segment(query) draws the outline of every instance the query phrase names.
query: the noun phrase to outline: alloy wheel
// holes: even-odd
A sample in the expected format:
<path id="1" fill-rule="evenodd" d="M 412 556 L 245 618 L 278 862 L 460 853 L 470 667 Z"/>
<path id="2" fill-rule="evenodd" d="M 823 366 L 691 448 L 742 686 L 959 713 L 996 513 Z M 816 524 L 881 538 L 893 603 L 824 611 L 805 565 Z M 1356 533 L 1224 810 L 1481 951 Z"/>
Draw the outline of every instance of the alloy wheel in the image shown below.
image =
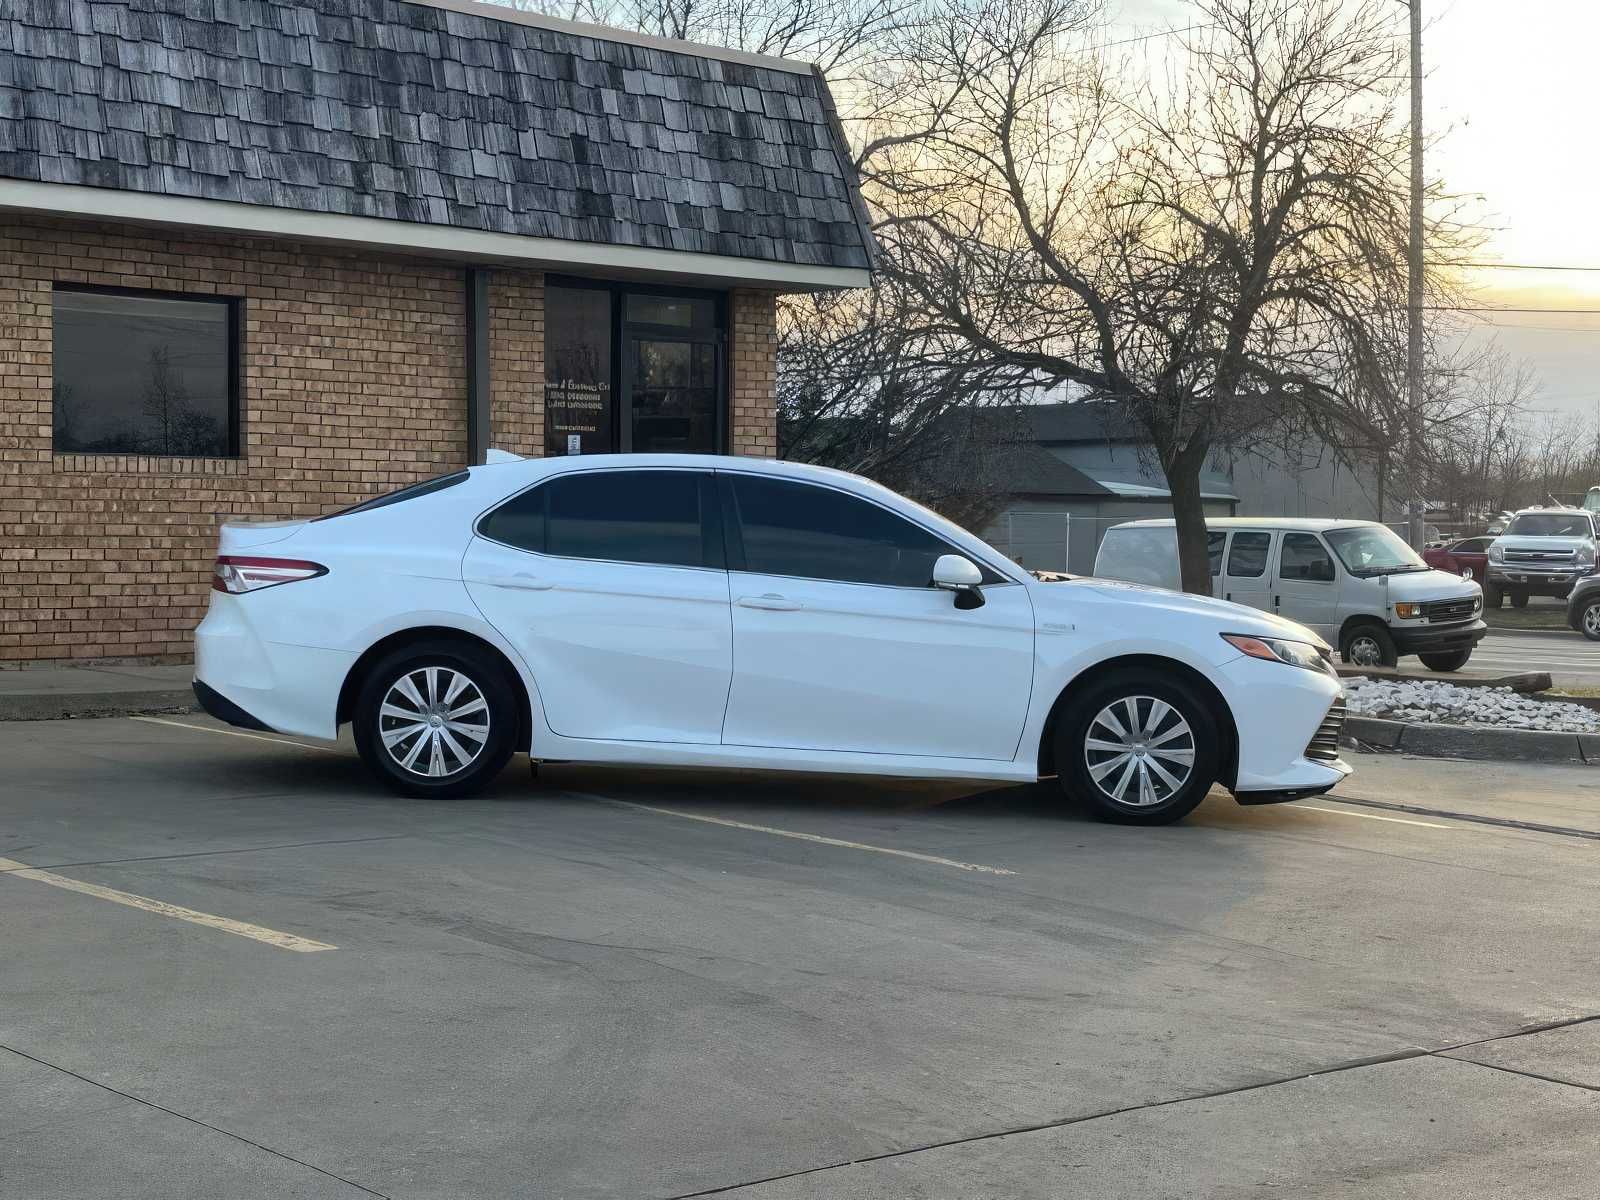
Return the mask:
<path id="1" fill-rule="evenodd" d="M 1356 665 L 1366 667 L 1379 665 L 1382 660 L 1382 651 L 1376 640 L 1368 635 L 1359 635 L 1350 642 L 1349 648 L 1351 661 Z"/>
<path id="2" fill-rule="evenodd" d="M 1585 631 L 1592 639 L 1600 640 L 1600 604 L 1591 604 L 1584 610 L 1582 619 Z"/>
<path id="3" fill-rule="evenodd" d="M 1103 708 L 1089 725 L 1084 746 L 1085 763 L 1092 782 L 1108 798 L 1117 804 L 1146 809 L 1163 804 L 1183 789 L 1194 768 L 1196 746 L 1193 731 L 1184 716 L 1170 704 L 1150 695 L 1122 697 Z"/>
<path id="4" fill-rule="evenodd" d="M 378 715 L 380 741 L 393 761 L 410 774 L 436 779 L 458 774 L 477 759 L 490 738 L 490 708 L 480 687 L 464 673 L 449 667 L 431 666 L 412 670 L 400 676 L 385 694 Z"/>

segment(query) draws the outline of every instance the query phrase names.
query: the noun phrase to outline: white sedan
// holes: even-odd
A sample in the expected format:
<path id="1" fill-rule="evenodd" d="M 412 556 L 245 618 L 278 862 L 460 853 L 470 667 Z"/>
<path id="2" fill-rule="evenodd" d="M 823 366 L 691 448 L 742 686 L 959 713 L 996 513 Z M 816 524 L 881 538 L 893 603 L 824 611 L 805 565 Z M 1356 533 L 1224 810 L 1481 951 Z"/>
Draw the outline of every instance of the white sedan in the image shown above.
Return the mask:
<path id="1" fill-rule="evenodd" d="M 332 740 L 348 721 L 364 762 L 386 784 L 407 795 L 453 797 L 480 791 L 518 750 L 548 760 L 1030 782 L 1048 776 L 1105 818 L 1150 825 L 1179 819 L 1218 781 L 1248 804 L 1326 792 L 1349 772 L 1337 754 L 1343 695 L 1325 644 L 1307 628 L 1241 605 L 1089 578 L 1035 577 L 953 523 L 870 481 L 836 471 L 763 460 L 654 454 L 499 461 L 451 474 L 313 521 L 224 525 L 209 611 L 196 633 L 195 692 L 207 712 L 240 726 Z"/>

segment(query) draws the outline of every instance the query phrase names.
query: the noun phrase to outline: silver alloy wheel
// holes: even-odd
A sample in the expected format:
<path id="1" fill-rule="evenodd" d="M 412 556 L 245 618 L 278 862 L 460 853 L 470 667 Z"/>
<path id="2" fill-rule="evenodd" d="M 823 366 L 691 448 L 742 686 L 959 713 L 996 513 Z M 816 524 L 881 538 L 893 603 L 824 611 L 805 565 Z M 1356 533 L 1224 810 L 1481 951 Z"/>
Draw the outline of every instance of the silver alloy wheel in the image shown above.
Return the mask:
<path id="1" fill-rule="evenodd" d="M 481 689 L 466 675 L 450 667 L 432 666 L 407 671 L 389 688 L 380 707 L 378 720 L 380 740 L 393 761 L 407 772 L 429 778 L 442 778 L 457 774 L 477 759 L 489 739 L 490 710 Z"/>
<path id="2" fill-rule="evenodd" d="M 1106 706 L 1089 725 L 1084 747 L 1085 763 L 1091 779 L 1105 796 L 1117 804 L 1146 808 L 1166 803 L 1184 787 L 1193 771 L 1196 749 L 1193 731 L 1181 713 L 1167 702 L 1145 695 L 1124 697 Z"/>
<path id="3" fill-rule="evenodd" d="M 1355 665 L 1366 667 L 1381 665 L 1382 659 L 1382 650 L 1374 636 L 1357 634 L 1349 644 L 1349 660 Z"/>
<path id="4" fill-rule="evenodd" d="M 1600 640 L 1600 603 L 1592 603 L 1584 609 L 1582 620 L 1586 633 L 1593 639 Z"/>

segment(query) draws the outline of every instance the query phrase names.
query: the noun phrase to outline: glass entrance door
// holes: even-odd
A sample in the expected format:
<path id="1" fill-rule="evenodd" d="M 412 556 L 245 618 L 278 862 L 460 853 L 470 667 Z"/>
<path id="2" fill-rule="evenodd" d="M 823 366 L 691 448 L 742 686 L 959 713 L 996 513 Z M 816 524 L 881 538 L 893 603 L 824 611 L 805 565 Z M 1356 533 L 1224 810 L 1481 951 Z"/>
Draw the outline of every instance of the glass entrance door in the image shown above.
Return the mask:
<path id="1" fill-rule="evenodd" d="M 627 350 L 627 374 L 624 391 L 625 437 L 624 451 L 666 453 L 714 453 L 718 447 L 719 387 L 719 346 L 712 341 L 630 335 Z"/>

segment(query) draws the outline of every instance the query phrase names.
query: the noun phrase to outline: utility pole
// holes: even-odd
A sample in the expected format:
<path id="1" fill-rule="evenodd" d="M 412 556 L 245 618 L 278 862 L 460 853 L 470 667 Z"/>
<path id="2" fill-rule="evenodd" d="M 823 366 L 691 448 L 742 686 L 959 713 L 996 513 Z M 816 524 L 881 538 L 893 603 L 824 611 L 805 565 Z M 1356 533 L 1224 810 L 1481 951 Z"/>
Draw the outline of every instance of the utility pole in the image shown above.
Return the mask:
<path id="1" fill-rule="evenodd" d="M 1408 330 L 1407 385 L 1409 437 L 1408 475 L 1411 496 L 1408 526 L 1408 542 L 1419 551 L 1424 543 L 1423 446 L 1423 203 L 1424 199 L 1421 22 L 1421 0 L 1409 0 L 1410 38 L 1411 165 L 1410 224 L 1408 255 Z"/>

